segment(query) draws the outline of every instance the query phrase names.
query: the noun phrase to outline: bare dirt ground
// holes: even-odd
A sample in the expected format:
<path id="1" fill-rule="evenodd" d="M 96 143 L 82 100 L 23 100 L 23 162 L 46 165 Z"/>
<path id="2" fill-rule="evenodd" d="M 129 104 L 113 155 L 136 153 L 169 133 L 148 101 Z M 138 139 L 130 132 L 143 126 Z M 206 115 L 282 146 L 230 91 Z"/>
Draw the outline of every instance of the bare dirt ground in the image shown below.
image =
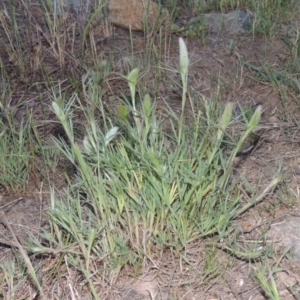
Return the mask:
<path id="1" fill-rule="evenodd" d="M 278 170 L 294 170 L 286 175 L 280 186 L 265 198 L 263 202 L 244 214 L 236 223 L 236 228 L 241 228 L 238 240 L 247 245 L 253 241 L 260 241 L 274 246 L 276 252 L 273 257 L 274 265 L 284 251 L 276 236 L 272 236 L 267 240 L 262 236 L 273 224 L 289 218 L 299 216 L 299 176 L 298 176 L 300 153 L 299 147 L 300 137 L 298 122 L 299 117 L 298 94 L 292 89 L 285 86 L 285 100 L 278 86 L 258 77 L 256 72 L 248 67 L 246 62 L 256 66 L 261 66 L 268 62 L 269 66 L 280 66 L 291 59 L 289 51 L 282 39 L 282 34 L 269 38 L 243 33 L 225 32 L 215 35 L 207 30 L 205 43 L 198 37 L 186 39 L 191 62 L 189 74 L 189 93 L 191 98 L 197 93 L 209 98 L 214 97 L 218 86 L 220 87 L 219 102 L 225 104 L 232 101 L 236 105 L 236 109 L 247 107 L 254 109 L 261 104 L 264 111 L 259 129 L 256 133 L 254 148 L 245 155 L 240 156 L 235 169 L 234 180 L 247 179 L 249 185 L 243 187 L 249 195 L 266 187 Z M 196 241 L 184 251 L 184 256 L 169 250 L 156 250 L 156 256 L 138 268 L 128 267 L 122 271 L 116 282 L 107 289 L 106 299 L 170 299 L 267 299 L 251 275 L 254 268 L 259 268 L 259 263 L 245 261 L 236 257 L 230 257 L 224 254 L 223 250 L 211 248 L 207 242 Z M 53 120 L 54 116 L 50 109 L 51 96 L 43 79 L 46 73 L 49 80 L 62 87 L 65 92 L 69 92 L 73 89 L 67 79 L 72 76 L 79 80 L 83 73 L 88 71 L 90 66 L 80 64 L 80 38 L 65 47 L 69 51 L 63 62 L 48 53 L 52 53 L 47 38 L 36 31 L 35 39 L 23 41 L 25 46 L 23 56 L 27 58 L 27 67 L 21 75 L 13 58 L 8 55 L 6 47 L 1 47 L 0 54 L 4 69 L 11 81 L 11 92 L 4 97 L 10 97 L 9 108 L 17 123 L 27 119 L 30 110 L 33 114 L 41 138 L 46 141 L 52 136 L 63 135 L 61 128 L 53 122 L 49 124 L 48 120 Z M 164 68 L 179 66 L 178 37 L 173 33 L 170 44 L 157 44 L 159 39 L 151 36 L 145 38 L 142 33 L 133 32 L 131 39 L 128 31 L 120 28 L 113 28 L 113 35 L 105 35 L 101 29 L 93 34 L 97 42 L 94 48 L 87 52 L 87 63 L 97 53 L 100 64 L 106 61 L 112 64 L 113 71 L 126 74 L 128 70 L 128 58 L 133 52 L 137 64 L 142 64 L 148 47 L 154 44 L 163 58 L 162 70 L 165 74 L 165 81 L 156 83 L 156 90 L 152 93 L 158 102 L 158 113 L 163 114 L 164 100 L 178 112 L 181 107 L 179 88 L 173 83 L 180 80 L 175 73 L 166 72 Z M 49 204 L 49 186 L 54 186 L 62 188 L 65 184 L 64 175 L 65 161 L 58 161 L 50 173 L 46 173 L 36 165 L 32 167 L 32 173 L 25 189 L 16 194 L 1 188 L 0 207 L 16 231 L 25 238 L 28 232 L 36 232 L 47 223 L 47 208 Z M 126 82 L 114 75 L 98 83 L 103 85 L 103 99 L 108 107 L 116 107 L 122 92 L 129 94 Z M 293 258 L 289 259 L 283 258 L 279 266 L 288 271 L 282 272 L 278 275 L 276 280 L 282 299 L 294 299 L 284 285 L 293 279 L 300 280 L 300 270 Z M 142 82 L 145 92 L 149 91 L 156 79 L 155 70 L 148 69 Z M 42 26 L 42 13 L 37 7 L 33 7 L 30 18 Z M 0 248 L 0 260 L 9 258 L 12 249 L 3 242 Z M 1 225 L 1 240 L 8 239 L 10 235 L 7 229 Z M 216 273 L 205 274 L 208 264 L 216 266 Z M 8 42 L 2 29 L 0 38 L 1 44 Z M 54 289 L 54 285 L 50 284 L 48 289 Z M 79 117 L 78 126 L 83 126 Z M 46 260 L 44 268 L 49 267 Z M 26 24 L 28 31 L 31 25 Z"/>

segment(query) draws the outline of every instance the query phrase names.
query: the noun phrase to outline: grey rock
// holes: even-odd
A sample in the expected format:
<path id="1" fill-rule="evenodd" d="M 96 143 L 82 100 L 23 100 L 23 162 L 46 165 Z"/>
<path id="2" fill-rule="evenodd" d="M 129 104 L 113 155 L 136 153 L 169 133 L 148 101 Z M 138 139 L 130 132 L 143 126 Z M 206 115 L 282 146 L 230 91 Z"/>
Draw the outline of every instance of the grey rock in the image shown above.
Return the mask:
<path id="1" fill-rule="evenodd" d="M 292 216 L 287 218 L 272 225 L 270 229 L 267 234 L 268 239 L 270 239 L 274 242 L 274 246 L 280 247 L 286 250 L 291 250 L 295 259 L 300 260 L 300 217 Z"/>
<path id="2" fill-rule="evenodd" d="M 206 24 L 209 28 L 209 31 L 215 33 L 219 32 L 221 30 L 244 32 L 250 30 L 253 19 L 253 17 L 249 12 L 245 11 L 235 10 L 237 11 L 233 11 L 226 14 L 217 13 L 213 13 L 205 14 L 205 20 Z"/>

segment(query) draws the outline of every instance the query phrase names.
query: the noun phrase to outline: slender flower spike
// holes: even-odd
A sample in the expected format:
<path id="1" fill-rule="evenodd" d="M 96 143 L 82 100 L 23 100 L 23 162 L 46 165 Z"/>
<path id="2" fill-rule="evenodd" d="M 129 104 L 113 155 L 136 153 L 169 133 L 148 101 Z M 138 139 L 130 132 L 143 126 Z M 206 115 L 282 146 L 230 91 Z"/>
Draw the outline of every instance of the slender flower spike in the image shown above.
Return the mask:
<path id="1" fill-rule="evenodd" d="M 220 124 L 220 128 L 221 126 L 222 130 L 225 130 L 226 129 L 231 119 L 233 106 L 232 103 L 228 103 L 225 107 L 225 109 L 222 116 Z"/>
<path id="2" fill-rule="evenodd" d="M 120 127 L 115 126 L 113 127 L 106 133 L 105 138 L 105 145 L 108 145 L 113 138 L 118 134 L 119 128 Z"/>
<path id="3" fill-rule="evenodd" d="M 85 150 L 89 155 L 92 151 L 92 147 L 87 136 L 85 136 L 83 140 L 83 145 Z"/>
<path id="4" fill-rule="evenodd" d="M 184 114 L 185 110 L 186 98 L 188 86 L 188 75 L 189 61 L 187 48 L 185 43 L 183 39 L 179 37 L 179 41 L 180 61 L 180 72 L 182 84 L 182 110 L 179 122 L 178 143 L 179 144 L 181 143 L 182 133 L 183 124 L 184 120 Z"/>
<path id="5" fill-rule="evenodd" d="M 146 116 L 150 116 L 152 108 L 151 103 L 151 99 L 149 95 L 150 94 L 146 94 L 144 97 L 144 109 Z"/>
<path id="6" fill-rule="evenodd" d="M 252 129 L 256 127 L 258 124 L 260 120 L 262 112 L 262 107 L 260 104 L 256 109 L 254 113 L 249 122 L 249 127 L 253 128 Z"/>
<path id="7" fill-rule="evenodd" d="M 233 106 L 232 103 L 228 103 L 226 106 L 221 119 L 220 122 L 220 129 L 218 131 L 218 140 L 220 140 L 231 119 Z"/>
<path id="8" fill-rule="evenodd" d="M 134 111 L 136 110 L 135 103 L 135 93 L 136 85 L 138 81 L 139 70 L 138 68 L 135 68 L 128 74 L 127 78 L 130 90 L 132 101 Z"/>
<path id="9" fill-rule="evenodd" d="M 64 114 L 60 106 L 54 101 L 53 100 L 52 105 L 53 109 L 56 115 L 60 120 L 65 119 L 64 116 Z"/>
<path id="10" fill-rule="evenodd" d="M 134 88 L 136 85 L 138 80 L 139 70 L 140 69 L 136 68 L 134 69 L 129 73 L 127 77 L 128 79 L 130 89 Z"/>
<path id="11" fill-rule="evenodd" d="M 180 71 L 182 79 L 182 81 L 185 81 L 186 76 L 187 78 L 188 71 L 189 61 L 187 48 L 185 43 L 184 41 L 180 36 L 179 41 L 180 59 Z"/>

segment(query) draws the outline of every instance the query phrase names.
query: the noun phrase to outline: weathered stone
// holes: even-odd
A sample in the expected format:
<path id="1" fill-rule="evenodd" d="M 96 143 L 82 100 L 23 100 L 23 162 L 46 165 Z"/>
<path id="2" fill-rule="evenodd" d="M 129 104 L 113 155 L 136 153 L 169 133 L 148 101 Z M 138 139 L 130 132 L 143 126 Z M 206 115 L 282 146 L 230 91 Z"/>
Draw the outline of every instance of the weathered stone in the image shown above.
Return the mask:
<path id="1" fill-rule="evenodd" d="M 205 14 L 205 22 L 209 27 L 210 32 L 212 32 L 216 33 L 220 31 L 220 29 L 224 29 L 229 31 L 242 32 L 246 32 L 251 28 L 252 20 L 253 22 L 253 17 L 249 12 L 245 11 L 236 10 L 225 14 L 217 13 L 213 13 Z"/>
<path id="2" fill-rule="evenodd" d="M 113 24 L 121 27 L 127 29 L 143 31 L 143 25 L 147 22 L 151 24 L 151 26 L 155 26 L 159 20 L 160 14 L 159 8 L 157 4 L 150 0 L 109 0 L 109 21 Z"/>
<path id="3" fill-rule="evenodd" d="M 290 216 L 285 218 L 281 221 L 273 224 L 267 234 L 267 238 L 277 242 L 274 246 L 277 248 L 282 248 L 286 250 L 292 250 L 290 254 L 293 254 L 295 260 L 300 260 L 300 233 L 299 229 L 300 223 L 300 218 L 297 216 Z"/>

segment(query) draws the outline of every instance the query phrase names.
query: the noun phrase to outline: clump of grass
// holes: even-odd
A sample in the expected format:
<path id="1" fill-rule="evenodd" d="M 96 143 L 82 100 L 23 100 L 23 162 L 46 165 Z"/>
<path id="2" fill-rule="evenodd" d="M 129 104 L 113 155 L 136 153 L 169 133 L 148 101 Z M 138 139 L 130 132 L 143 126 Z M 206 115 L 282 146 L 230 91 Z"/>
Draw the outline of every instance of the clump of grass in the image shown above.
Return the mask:
<path id="1" fill-rule="evenodd" d="M 30 167 L 31 159 L 28 147 L 28 140 L 27 140 L 29 128 L 26 124 L 21 123 L 18 129 L 12 124 L 10 118 L 7 116 L 3 116 L 3 121 L 0 122 L 2 129 L 0 136 L 0 148 L 1 154 L 0 163 L 1 167 L 0 184 L 5 187 L 9 191 L 16 192 L 19 190 L 24 188 L 28 179 L 30 171 Z"/>
<path id="2" fill-rule="evenodd" d="M 274 278 L 274 274 L 276 271 L 274 272 L 269 266 L 267 269 L 265 265 L 264 267 L 258 270 L 255 274 L 255 279 L 256 279 L 263 290 L 268 299 L 276 300 L 280 300 L 281 298 L 278 291 L 276 283 Z"/>
<path id="3" fill-rule="evenodd" d="M 51 232 L 44 232 L 43 237 L 52 250 L 65 252 L 65 260 L 68 265 L 73 266 L 83 274 L 95 299 L 99 299 L 99 292 L 95 284 L 96 278 L 104 272 L 117 274 L 126 265 L 139 265 L 146 257 L 151 259 L 155 252 L 155 247 L 171 247 L 178 253 L 194 240 L 214 235 L 221 239 L 230 233 L 232 220 L 236 217 L 240 198 L 239 191 L 230 179 L 233 160 L 242 143 L 257 124 L 261 113 L 259 108 L 254 114 L 247 125 L 245 132 L 238 144 L 229 155 L 224 153 L 221 147 L 226 129 L 231 120 L 232 104 L 227 104 L 220 118 L 216 113 L 213 102 L 206 101 L 206 109 L 193 116 L 190 128 L 184 123 L 185 116 L 184 107 L 187 89 L 188 55 L 185 43 L 180 38 L 180 68 L 182 83 L 182 114 L 177 118 L 171 118 L 171 132 L 164 131 L 161 122 L 156 116 L 155 103 L 149 96 L 145 95 L 140 108 L 135 105 L 135 90 L 138 79 L 138 70 L 131 71 L 127 78 L 131 92 L 132 106 L 123 106 L 118 115 L 105 113 L 100 98 L 97 107 L 103 115 L 103 125 L 97 124 L 93 110 L 80 102 L 76 97 L 68 102 L 61 99 L 52 103 L 54 111 L 66 133 L 69 142 L 55 139 L 55 144 L 60 150 L 77 168 L 76 180 L 67 190 L 51 193 Z M 87 123 L 86 136 L 81 144 L 74 139 L 72 112 L 79 109 L 85 114 Z M 87 97 L 94 98 L 95 87 L 88 85 L 94 84 L 92 80 L 86 82 Z M 49 250 L 36 241 L 32 251 L 41 253 Z M 101 256 L 101 266 L 95 261 Z M 87 101 L 95 105 L 96 101 Z M 75 246 L 77 251 L 72 251 Z"/>
<path id="4" fill-rule="evenodd" d="M 279 292 L 275 279 L 276 278 L 276 274 L 281 272 L 285 272 L 285 270 L 279 267 L 279 266 L 282 261 L 287 255 L 290 249 L 285 250 L 280 257 L 276 259 L 272 249 L 270 249 L 269 253 L 267 253 L 266 257 L 272 257 L 275 262 L 271 266 L 269 261 L 265 257 L 261 262 L 261 263 L 256 265 L 254 269 L 254 278 L 258 283 L 263 291 L 263 292 L 268 299 L 277 300 L 282 299 Z M 293 289 L 290 289 L 291 293 L 295 296 Z M 285 286 L 289 288 L 287 282 Z"/>
<path id="5" fill-rule="evenodd" d="M 71 99 L 66 99 L 62 96 L 56 98 L 52 105 L 53 109 L 67 136 L 67 140 L 55 139 L 55 149 L 49 151 L 44 147 L 36 134 L 39 149 L 47 165 L 51 165 L 51 156 L 58 157 L 57 150 L 76 166 L 76 175 L 74 180 L 66 190 L 51 192 L 50 230 L 42 233 L 43 243 L 35 240 L 31 250 L 36 253 L 48 253 L 63 254 L 64 263 L 80 272 L 93 297 L 100 300 L 99 287 L 95 284 L 99 278 L 118 273 L 125 265 L 140 266 L 145 259 L 151 260 L 158 248 L 173 248 L 178 254 L 192 242 L 198 239 L 213 236 L 218 240 L 227 239 L 232 231 L 232 221 L 256 202 L 254 201 L 241 208 L 239 204 L 240 191 L 231 179 L 233 161 L 245 140 L 259 122 L 262 109 L 243 111 L 245 130 L 237 144 L 228 151 L 222 149 L 226 144 L 225 133 L 231 122 L 232 104 L 222 107 L 215 99 L 201 99 L 204 103 L 204 108 L 200 111 L 193 107 L 194 115 L 188 116 L 185 109 L 187 99 L 189 59 L 185 42 L 180 38 L 180 66 L 182 101 L 181 113 L 178 118 L 171 110 L 166 111 L 170 119 L 171 131 L 164 130 L 161 121 L 156 114 L 156 102 L 147 94 L 143 94 L 141 105 L 137 106 L 136 95 L 139 78 L 139 69 L 132 69 L 126 78 L 130 91 L 131 105 L 120 106 L 118 114 L 108 113 L 104 109 L 97 81 L 91 71 L 84 77 L 81 85 L 84 102 L 75 93 Z M 23 187 L 28 175 L 24 170 L 29 170 L 29 157 L 24 150 L 26 146 L 26 125 L 17 131 L 3 132 L 0 148 L 9 152 L 12 160 L 8 159 L 2 164 L 6 168 L 3 176 L 12 173 L 14 177 L 1 179 L 0 183 L 10 189 L 18 185 Z M 65 66 L 67 37 L 59 35 L 64 20 L 45 6 L 45 16 L 49 29 L 49 36 L 45 37 L 52 46 L 51 51 L 61 67 Z M 86 118 L 86 135 L 82 142 L 75 140 L 73 111 L 82 113 Z M 238 256 L 252 259 L 260 256 L 262 251 L 237 251 L 227 243 L 224 249 Z M 95 17 L 96 12 L 87 23 L 83 34 L 82 43 L 83 49 L 88 42 L 94 43 L 89 33 L 89 29 Z M 213 255 L 207 261 L 207 272 L 215 268 Z M 14 60 L 22 47 L 20 45 L 12 51 Z M 99 113 L 103 116 L 101 125 L 97 120 Z M 10 154 L 14 152 L 18 153 L 17 159 Z M 15 63 L 24 68 L 23 61 Z M 185 122 L 187 117 L 191 120 L 189 126 Z M 96 11 L 98 13 L 103 8 L 101 4 Z"/>

